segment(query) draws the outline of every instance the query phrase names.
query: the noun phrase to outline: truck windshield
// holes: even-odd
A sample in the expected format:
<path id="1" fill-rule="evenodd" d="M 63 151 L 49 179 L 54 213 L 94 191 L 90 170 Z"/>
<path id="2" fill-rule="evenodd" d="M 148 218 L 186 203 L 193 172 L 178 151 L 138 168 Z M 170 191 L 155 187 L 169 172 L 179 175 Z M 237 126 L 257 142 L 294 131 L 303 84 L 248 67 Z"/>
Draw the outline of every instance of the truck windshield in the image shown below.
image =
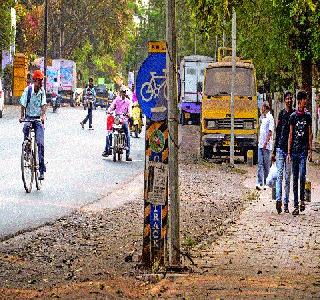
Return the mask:
<path id="1" fill-rule="evenodd" d="M 231 95 L 231 85 L 232 67 L 222 67 L 220 68 L 212 68 L 208 69 L 206 73 L 205 90 L 205 94 L 209 96 L 227 95 Z M 253 96 L 256 94 L 255 89 L 255 83 L 253 69 L 245 68 L 241 68 L 237 67 L 236 70 L 235 93 L 235 96 Z"/>

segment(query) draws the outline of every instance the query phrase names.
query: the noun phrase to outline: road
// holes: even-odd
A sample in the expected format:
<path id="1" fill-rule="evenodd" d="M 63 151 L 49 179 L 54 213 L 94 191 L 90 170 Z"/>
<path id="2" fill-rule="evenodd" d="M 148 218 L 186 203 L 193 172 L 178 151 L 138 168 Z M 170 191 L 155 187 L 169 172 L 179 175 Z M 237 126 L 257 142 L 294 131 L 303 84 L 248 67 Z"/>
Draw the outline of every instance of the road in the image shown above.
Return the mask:
<path id="1" fill-rule="evenodd" d="M 125 184 L 143 172 L 144 162 L 144 138 L 131 138 L 131 150 L 132 162 L 113 162 L 111 157 L 103 159 L 101 155 L 104 149 L 106 116 L 104 110 L 98 108 L 93 114 L 93 123 L 95 130 L 91 131 L 87 129 L 82 130 L 79 123 L 85 116 L 86 111 L 81 108 L 74 108 L 64 107 L 59 109 L 57 113 L 52 113 L 52 108 L 48 109 L 45 136 L 45 160 L 47 164 L 47 170 L 41 191 L 37 191 L 35 185 L 30 195 L 25 192 L 21 178 L 20 161 L 22 137 L 22 125 L 18 123 L 19 108 L 7 106 L 3 117 L 0 121 L 0 134 L 1 138 L 0 149 L 0 241 L 21 231 L 26 231 L 52 221 L 68 214 L 90 203 L 96 202 L 121 185 Z M 115 207 L 118 203 L 110 203 L 110 207 Z"/>

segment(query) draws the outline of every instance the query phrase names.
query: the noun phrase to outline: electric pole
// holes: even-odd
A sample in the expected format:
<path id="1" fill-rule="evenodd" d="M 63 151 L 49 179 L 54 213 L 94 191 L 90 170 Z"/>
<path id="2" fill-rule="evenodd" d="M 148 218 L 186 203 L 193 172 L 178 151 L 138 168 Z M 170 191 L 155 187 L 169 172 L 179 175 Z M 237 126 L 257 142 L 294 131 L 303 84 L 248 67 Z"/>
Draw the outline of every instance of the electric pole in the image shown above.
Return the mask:
<path id="1" fill-rule="evenodd" d="M 170 262 L 171 266 L 180 266 L 180 208 L 179 189 L 178 156 L 178 112 L 177 89 L 177 85 L 176 38 L 175 9 L 175 0 L 166 0 L 167 23 L 166 28 L 167 52 L 167 79 L 168 95 L 168 118 L 169 140 L 169 186 L 170 208 L 170 238 L 171 242 L 170 247 L 170 255 L 171 253 Z"/>
<path id="2" fill-rule="evenodd" d="M 44 89 L 46 92 L 46 88 L 47 78 L 46 76 L 47 72 L 47 59 L 48 41 L 48 0 L 45 0 L 44 5 L 45 5 L 44 14 L 44 77 Z"/>
<path id="3" fill-rule="evenodd" d="M 232 28 L 232 70 L 231 91 L 231 101 L 230 105 L 231 121 L 231 127 L 230 148 L 230 164 L 233 168 L 234 166 L 234 144 L 235 140 L 234 135 L 234 123 L 235 113 L 234 104 L 235 90 L 236 70 L 236 13 L 234 8 L 233 7 Z"/>

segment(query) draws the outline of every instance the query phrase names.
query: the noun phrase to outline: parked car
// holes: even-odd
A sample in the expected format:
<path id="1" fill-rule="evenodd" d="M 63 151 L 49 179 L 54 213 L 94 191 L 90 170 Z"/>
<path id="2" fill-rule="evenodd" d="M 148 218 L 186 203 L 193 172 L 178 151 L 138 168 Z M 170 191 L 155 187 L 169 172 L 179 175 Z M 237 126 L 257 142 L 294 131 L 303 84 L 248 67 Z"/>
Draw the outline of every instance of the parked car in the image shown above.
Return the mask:
<path id="1" fill-rule="evenodd" d="M 72 107 L 76 106 L 75 105 L 74 93 L 71 91 L 61 90 L 57 93 L 61 96 L 61 103 L 63 107 L 65 104 L 69 104 Z"/>
<path id="2" fill-rule="evenodd" d="M 2 85 L 2 81 L 0 77 L 0 118 L 2 118 L 4 107 L 4 91 Z"/>
<path id="3" fill-rule="evenodd" d="M 94 104 L 95 108 L 100 106 L 102 108 L 106 108 L 108 105 L 108 93 L 105 85 L 99 85 L 95 87 L 96 93 L 96 100 Z"/>

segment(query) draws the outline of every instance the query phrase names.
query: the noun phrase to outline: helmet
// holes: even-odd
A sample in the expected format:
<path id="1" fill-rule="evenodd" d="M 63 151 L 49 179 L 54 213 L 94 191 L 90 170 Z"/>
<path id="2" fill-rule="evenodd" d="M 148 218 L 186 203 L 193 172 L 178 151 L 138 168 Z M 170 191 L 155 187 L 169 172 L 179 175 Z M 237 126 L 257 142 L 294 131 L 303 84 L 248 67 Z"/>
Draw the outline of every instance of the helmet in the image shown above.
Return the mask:
<path id="1" fill-rule="evenodd" d="M 44 77 L 44 76 L 41 70 L 35 70 L 33 74 L 33 80 L 40 79 L 42 80 Z"/>

